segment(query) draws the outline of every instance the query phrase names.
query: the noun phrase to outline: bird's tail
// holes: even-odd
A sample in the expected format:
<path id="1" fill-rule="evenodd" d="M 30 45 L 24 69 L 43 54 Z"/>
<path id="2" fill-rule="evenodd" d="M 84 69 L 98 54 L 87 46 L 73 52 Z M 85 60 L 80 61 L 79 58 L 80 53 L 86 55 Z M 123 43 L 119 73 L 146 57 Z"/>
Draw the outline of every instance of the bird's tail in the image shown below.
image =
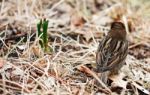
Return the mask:
<path id="1" fill-rule="evenodd" d="M 107 85 L 109 73 L 109 71 L 107 71 L 102 73 L 101 73 L 100 77 L 101 81 Z"/>

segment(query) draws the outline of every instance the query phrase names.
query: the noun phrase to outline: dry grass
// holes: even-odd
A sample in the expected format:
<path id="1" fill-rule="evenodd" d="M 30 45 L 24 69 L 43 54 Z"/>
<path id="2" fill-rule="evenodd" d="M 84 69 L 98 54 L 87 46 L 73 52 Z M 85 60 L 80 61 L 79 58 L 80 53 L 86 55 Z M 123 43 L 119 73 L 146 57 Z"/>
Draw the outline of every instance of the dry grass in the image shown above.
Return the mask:
<path id="1" fill-rule="evenodd" d="M 134 84 L 135 82 L 140 83 L 140 87 L 147 89 L 146 91 L 150 91 L 150 44 L 150 30 L 149 26 L 150 22 L 149 8 L 150 4 L 149 0 L 104 0 L 99 0 L 99 2 L 93 2 L 97 0 L 45 0 L 0 0 L 0 36 L 0 54 L 3 61 L 4 65 L 0 69 L 0 93 L 9 95 L 10 94 L 18 94 L 49 95 L 102 95 L 99 93 L 105 92 L 102 88 L 95 85 L 93 76 L 80 71 L 79 67 L 85 65 L 89 65 L 93 68 L 95 68 L 95 52 L 97 48 L 98 42 L 102 37 L 102 35 L 107 34 L 111 22 L 119 18 L 124 17 L 122 21 L 126 22 L 129 20 L 132 24 L 133 30 L 129 33 L 129 37 L 130 47 L 129 54 L 126 61 L 128 63 L 123 67 L 121 72 L 125 74 L 127 82 L 132 82 Z M 48 31 L 49 35 L 49 45 L 54 51 L 50 53 L 44 53 L 38 44 L 39 38 L 35 36 L 36 32 L 37 34 L 36 27 L 37 22 L 43 17 L 47 18 L 49 21 Z M 121 93 L 122 95 L 132 93 L 136 95 L 143 95 L 137 90 L 141 88 L 135 87 L 131 87 L 132 91 L 126 90 Z M 16 40 L 16 35 L 22 35 L 17 38 Z M 23 38 L 27 38 L 25 42 Z M 116 95 L 113 91 L 112 93 Z M 83 18 L 85 21 L 84 23 Z"/>

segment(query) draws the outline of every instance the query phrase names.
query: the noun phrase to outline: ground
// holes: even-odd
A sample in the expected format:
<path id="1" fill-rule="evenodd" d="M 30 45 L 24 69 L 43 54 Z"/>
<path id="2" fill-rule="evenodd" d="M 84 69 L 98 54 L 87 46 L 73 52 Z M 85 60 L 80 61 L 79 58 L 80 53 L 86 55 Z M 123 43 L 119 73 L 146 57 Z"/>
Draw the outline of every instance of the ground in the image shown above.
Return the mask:
<path id="1" fill-rule="evenodd" d="M 111 93 L 113 95 L 128 95 L 126 94 L 135 95 L 150 95 L 150 26 L 150 13 L 150 1 L 148 0 L 79 0 L 0 0 L 0 94 L 13 95 L 23 94 L 42 95 L 106 95 Z M 98 42 L 107 34 L 110 28 L 110 24 L 114 21 L 122 21 L 129 28 L 127 37 L 129 41 L 129 51 L 128 55 L 126 59 L 126 64 L 122 68 L 119 75 L 115 76 L 110 76 L 109 80 L 111 84 L 107 86 L 101 82 L 97 76 L 97 74 L 94 70 L 96 67 L 95 62 L 96 56 L 95 54 L 98 46 Z M 49 22 L 48 29 L 48 45 L 51 50 L 52 51 L 46 52 L 43 51 L 39 44 L 39 37 L 37 37 L 37 24 L 42 18 L 46 18 Z M 97 85 L 101 84 L 102 86 Z"/>

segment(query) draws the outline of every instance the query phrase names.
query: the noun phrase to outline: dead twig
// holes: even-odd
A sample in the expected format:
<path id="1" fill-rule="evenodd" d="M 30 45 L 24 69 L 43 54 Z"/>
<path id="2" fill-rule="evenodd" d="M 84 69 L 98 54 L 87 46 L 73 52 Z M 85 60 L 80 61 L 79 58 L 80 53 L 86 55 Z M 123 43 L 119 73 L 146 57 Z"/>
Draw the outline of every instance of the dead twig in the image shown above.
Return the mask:
<path id="1" fill-rule="evenodd" d="M 107 93 L 111 93 L 111 91 L 99 78 L 95 73 L 85 66 L 82 65 L 78 67 L 78 69 L 87 73 L 93 76 L 102 86 L 103 87 L 109 92 Z"/>

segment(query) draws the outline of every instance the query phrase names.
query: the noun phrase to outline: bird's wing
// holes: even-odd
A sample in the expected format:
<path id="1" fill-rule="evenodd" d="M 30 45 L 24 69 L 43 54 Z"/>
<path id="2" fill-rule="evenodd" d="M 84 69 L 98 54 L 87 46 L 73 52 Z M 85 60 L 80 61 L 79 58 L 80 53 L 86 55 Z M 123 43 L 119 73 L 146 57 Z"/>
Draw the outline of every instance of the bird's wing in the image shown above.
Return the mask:
<path id="1" fill-rule="evenodd" d="M 121 64 L 122 60 L 123 62 L 124 60 L 127 55 L 128 46 L 128 42 L 126 41 L 122 41 L 114 40 L 110 38 L 107 37 L 100 42 L 98 50 L 96 56 L 96 63 L 97 61 L 99 71 L 103 71 L 101 72 L 107 71 L 112 69 L 117 65 Z"/>
<path id="2" fill-rule="evenodd" d="M 126 55 L 127 57 L 128 51 L 128 41 L 124 41 L 120 42 L 117 42 L 118 47 L 117 45 L 114 51 L 114 53 L 113 51 L 111 56 L 112 57 L 110 57 L 106 67 L 107 69 L 105 70 L 110 70 L 114 68 L 114 67 L 118 65 L 118 67 L 120 63 L 121 65 L 123 61 L 124 62 Z M 118 45 L 119 44 L 121 45 Z"/>
<path id="3" fill-rule="evenodd" d="M 110 41 L 111 43 L 111 39 L 106 36 L 107 37 L 101 40 L 103 41 L 100 41 L 96 55 L 96 62 L 98 66 L 98 68 L 101 68 L 107 66 L 108 58 L 109 60 L 109 55 L 108 51 L 107 51 L 110 46 L 109 45 Z"/>

